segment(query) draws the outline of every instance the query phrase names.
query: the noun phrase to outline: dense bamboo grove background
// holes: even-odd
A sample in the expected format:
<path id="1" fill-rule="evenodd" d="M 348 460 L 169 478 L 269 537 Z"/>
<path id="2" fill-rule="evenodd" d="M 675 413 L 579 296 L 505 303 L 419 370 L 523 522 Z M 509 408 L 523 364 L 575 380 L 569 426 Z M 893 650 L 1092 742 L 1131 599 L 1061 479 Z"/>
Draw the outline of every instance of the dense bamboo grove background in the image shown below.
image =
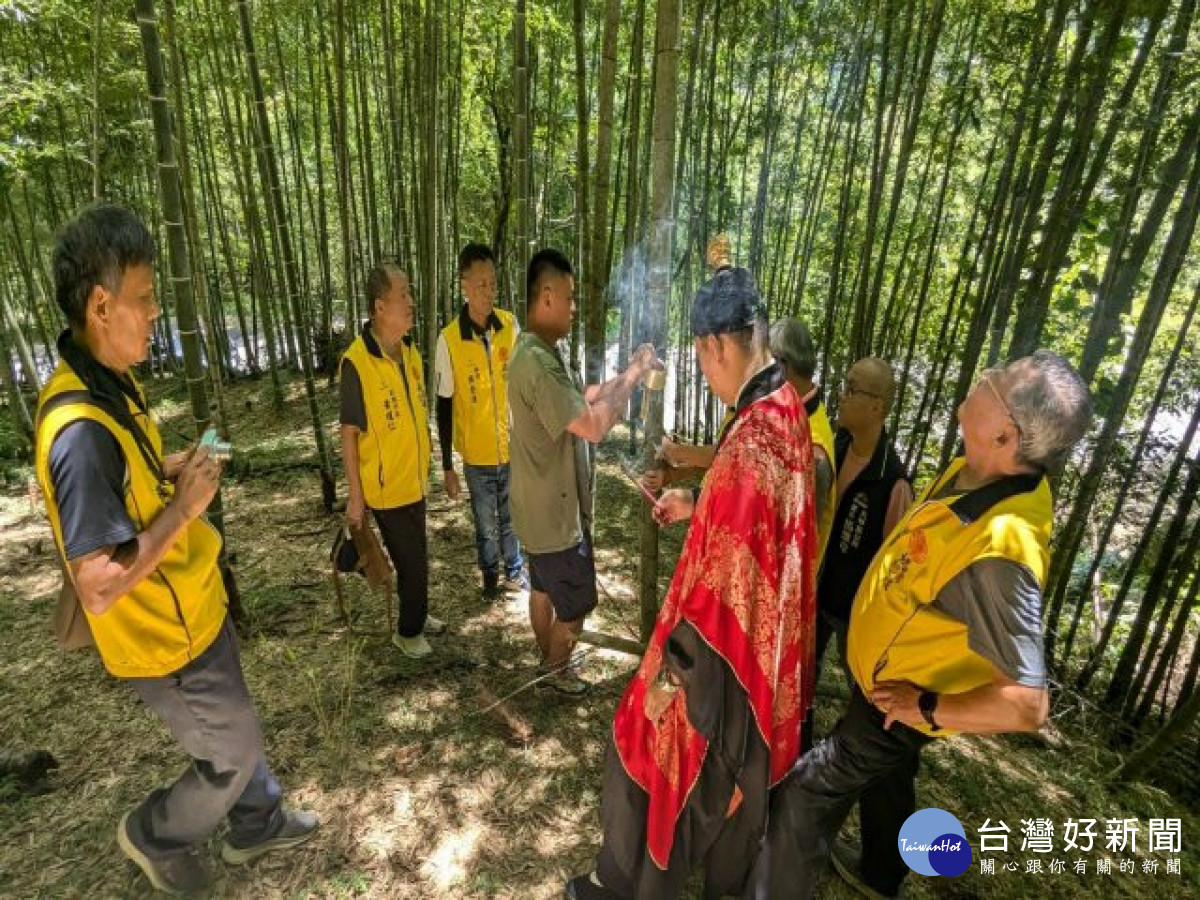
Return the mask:
<path id="1" fill-rule="evenodd" d="M 522 313 L 522 263 L 537 246 L 559 245 L 578 263 L 579 328 L 572 347 L 592 381 L 644 338 L 679 349 L 668 420 L 697 441 L 710 437 L 719 412 L 701 384 L 685 336 L 689 299 L 705 276 L 705 244 L 715 233 L 729 233 L 736 261 L 753 269 L 775 316 L 800 315 L 821 346 L 820 379 L 834 408 L 841 375 L 853 359 L 872 353 L 893 361 L 901 386 L 890 425 L 908 465 L 925 477 L 955 452 L 954 409 L 983 367 L 1046 345 L 1073 359 L 1093 386 L 1099 412 L 1094 430 L 1057 484 L 1059 526 L 1046 604 L 1047 652 L 1064 696 L 1095 709 L 1106 733 L 1136 752 L 1120 776 L 1134 776 L 1167 754 L 1177 763 L 1157 775 L 1178 787 L 1200 761 L 1199 575 L 1200 331 L 1193 322 L 1200 297 L 1200 35 L 1195 0 L 871 0 L 806 4 L 741 0 L 186 0 L 0 0 L 0 375 L 5 403 L 0 448 L 15 467 L 28 451 L 31 406 L 63 323 L 53 300 L 47 253 L 56 227 L 94 197 L 128 203 L 151 222 L 164 257 L 154 373 L 184 374 L 196 423 L 225 419 L 222 386 L 235 377 L 264 375 L 283 405 L 282 371 L 302 372 L 327 505 L 334 503 L 335 465 L 320 428 L 317 398 L 364 309 L 363 273 L 374 258 L 398 256 L 414 280 L 424 357 L 459 301 L 453 258 L 468 239 L 492 243 L 501 259 L 501 303 Z"/>

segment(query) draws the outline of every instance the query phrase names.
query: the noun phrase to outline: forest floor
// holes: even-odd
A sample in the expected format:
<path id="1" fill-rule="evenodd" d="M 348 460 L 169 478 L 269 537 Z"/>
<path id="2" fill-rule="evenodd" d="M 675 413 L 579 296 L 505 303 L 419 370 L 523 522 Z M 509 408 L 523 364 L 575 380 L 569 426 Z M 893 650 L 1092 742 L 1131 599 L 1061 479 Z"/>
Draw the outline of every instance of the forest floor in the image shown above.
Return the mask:
<path id="1" fill-rule="evenodd" d="M 581 701 L 531 687 L 508 700 L 497 714 L 479 710 L 532 678 L 536 661 L 522 597 L 493 603 L 481 599 L 467 500 L 451 502 L 436 483 L 429 504 L 431 609 L 451 625 L 428 662 L 407 661 L 388 642 L 383 601 L 357 582 L 349 588 L 360 614 L 351 630 L 337 613 L 327 559 L 337 520 L 322 509 L 316 471 L 286 463 L 313 457 L 301 384 L 292 382 L 286 411 L 271 411 L 267 382 L 244 381 L 227 390 L 239 471 L 224 480 L 227 526 L 250 626 L 242 645 L 246 676 L 263 719 L 269 758 L 292 803 L 319 812 L 324 824 L 315 839 L 299 850 L 270 855 L 243 871 L 222 869 L 216 897 L 555 898 L 567 877 L 589 868 L 598 846 L 600 768 L 614 708 L 635 666 L 634 658 L 607 651 L 591 652 L 584 672 L 595 688 Z M 5 747 L 50 750 L 62 764 L 43 794 L 0 793 L 0 895 L 7 897 L 145 897 L 149 884 L 115 847 L 115 823 L 149 791 L 179 775 L 184 757 L 160 724 L 121 684 L 106 675 L 93 652 L 60 653 L 47 630 L 59 579 L 50 530 L 24 488 L 10 487 L 0 495 L 0 702 Z M 1056 719 L 1049 739 L 1022 737 L 950 739 L 925 751 L 917 805 L 945 808 L 963 821 L 975 860 L 958 878 L 911 877 L 907 897 L 1181 898 L 1200 895 L 1200 818 L 1157 788 L 1141 785 L 1110 788 L 1103 780 L 1119 761 L 1078 713 Z M 591 628 L 632 638 L 637 632 L 637 490 L 620 476 L 618 442 L 610 441 L 601 451 L 596 540 L 601 602 Z M 181 385 L 154 381 L 150 386 L 169 449 L 180 449 L 190 419 Z M 817 726 L 830 729 L 847 695 L 833 658 L 824 675 Z M 1182 818 L 1182 853 L 1147 853 L 1150 818 Z M 991 852 L 996 874 L 981 874 L 978 829 L 988 819 L 1009 825 L 1008 852 Z M 1062 852 L 1063 823 L 1070 818 L 1097 818 L 1098 845 L 1090 853 Z M 1022 819 L 1049 819 L 1054 827 L 1054 853 L 1022 852 Z M 1137 819 L 1136 852 L 1107 852 L 1104 837 L 1107 819 Z M 664 532 L 662 586 L 664 591 L 684 533 L 680 525 Z M 334 447 L 334 392 L 322 383 L 319 393 Z M 826 897 L 852 896 L 834 877 L 829 879 Z M 1112 874 L 1097 874 L 1097 861 L 1112 859 Z M 1181 874 L 1167 874 L 1169 858 L 1182 860 Z M 1074 872 L 1076 859 L 1086 860 L 1086 874 Z"/>

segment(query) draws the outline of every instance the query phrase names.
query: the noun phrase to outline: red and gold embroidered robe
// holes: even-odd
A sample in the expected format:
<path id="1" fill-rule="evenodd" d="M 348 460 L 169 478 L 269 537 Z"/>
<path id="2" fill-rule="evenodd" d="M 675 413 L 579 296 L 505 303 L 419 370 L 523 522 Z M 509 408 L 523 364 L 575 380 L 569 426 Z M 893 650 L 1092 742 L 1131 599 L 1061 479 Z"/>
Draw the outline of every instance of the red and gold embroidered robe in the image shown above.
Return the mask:
<path id="1" fill-rule="evenodd" d="M 741 408 L 726 432 L 705 481 L 672 582 L 639 669 L 622 698 L 614 720 L 614 744 L 625 771 L 649 796 L 645 844 L 657 867 L 667 869 L 677 821 L 704 765 L 708 742 L 689 721 L 684 691 L 677 694 L 658 722 L 647 720 L 643 705 L 647 689 L 659 675 L 669 635 L 681 622 L 688 622 L 733 671 L 752 711 L 755 726 L 770 754 L 763 792 L 780 781 L 796 761 L 800 744 L 800 725 L 813 693 L 813 631 L 817 545 L 812 445 L 807 420 L 798 394 L 786 383 Z M 735 812 L 741 794 L 735 791 L 728 813 Z M 704 690 L 704 684 L 689 684 L 687 691 Z"/>

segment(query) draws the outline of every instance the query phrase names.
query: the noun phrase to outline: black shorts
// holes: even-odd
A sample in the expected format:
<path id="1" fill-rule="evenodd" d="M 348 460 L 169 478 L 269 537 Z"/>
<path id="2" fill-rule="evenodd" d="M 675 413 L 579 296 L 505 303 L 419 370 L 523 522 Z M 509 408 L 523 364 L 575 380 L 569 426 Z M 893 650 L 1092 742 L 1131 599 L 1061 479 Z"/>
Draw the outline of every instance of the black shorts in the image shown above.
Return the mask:
<path id="1" fill-rule="evenodd" d="M 541 554 L 528 554 L 532 590 L 548 594 L 558 620 L 565 622 L 574 622 L 582 619 L 597 606 L 597 592 L 594 559 L 590 544 L 586 538 L 578 544 L 565 550 Z"/>

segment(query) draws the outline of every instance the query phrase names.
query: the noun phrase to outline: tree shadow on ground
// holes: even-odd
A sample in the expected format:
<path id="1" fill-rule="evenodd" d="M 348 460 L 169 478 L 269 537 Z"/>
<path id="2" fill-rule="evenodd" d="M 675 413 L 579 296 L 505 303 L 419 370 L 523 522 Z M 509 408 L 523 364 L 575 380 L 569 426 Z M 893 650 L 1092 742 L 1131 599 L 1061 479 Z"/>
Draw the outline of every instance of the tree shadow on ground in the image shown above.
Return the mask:
<path id="1" fill-rule="evenodd" d="M 615 707 L 637 661 L 610 651 L 589 652 L 584 669 L 594 689 L 581 701 L 529 686 L 488 714 L 480 711 L 533 679 L 537 662 L 523 597 L 490 602 L 479 592 L 468 501 L 451 502 L 436 484 L 430 499 L 431 609 L 451 626 L 428 661 L 407 661 L 390 646 L 383 601 L 353 579 L 347 592 L 358 613 L 352 629 L 340 618 L 329 577 L 328 552 L 337 520 L 323 512 L 315 472 L 287 469 L 224 484 L 230 547 L 239 556 L 239 581 L 252 626 L 242 643 L 245 672 L 263 721 L 270 759 L 293 803 L 320 811 L 325 824 L 310 845 L 267 857 L 243 870 L 222 869 L 215 897 L 553 898 L 567 877 L 590 867 L 598 848 L 600 772 Z M 0 894 L 17 897 L 149 897 L 149 885 L 115 848 L 115 823 L 150 790 L 177 777 L 185 760 L 170 738 L 125 686 L 105 675 L 94 653 L 60 653 L 46 626 L 59 578 L 45 517 L 17 491 L 0 496 L 4 540 L 0 546 L 0 703 L 6 711 L 5 739 L 18 747 L 50 749 L 62 762 L 49 794 L 19 798 L 0 810 Z M 1099 752 L 1083 759 L 1077 743 L 1056 749 L 1005 739 L 947 742 L 926 755 L 917 804 L 945 807 L 961 818 L 979 856 L 976 830 L 986 817 L 1006 819 L 1018 848 L 1022 818 L 1113 817 L 1184 817 L 1184 875 L 1147 874 L 1072 875 L 979 874 L 978 865 L 959 879 L 912 878 L 911 896 L 1184 897 L 1196 881 L 1195 820 L 1167 797 L 1144 788 L 1110 793 L 1097 778 L 1109 761 Z M 603 447 L 595 531 L 602 600 L 590 627 L 626 636 L 637 635 L 637 533 L 643 499 L 617 469 L 614 449 Z M 296 454 L 307 428 L 302 405 L 293 403 L 281 415 L 259 415 L 267 389 L 259 382 L 231 386 L 228 408 L 242 411 L 233 433 L 236 446 L 266 462 Z M 817 720 L 823 732 L 831 728 L 846 692 L 832 658 L 825 673 Z M 686 529 L 678 526 L 663 531 L 660 597 L 665 590 Z M 334 422 L 333 396 L 322 393 L 325 415 Z M 850 897 L 841 885 L 830 882 L 827 897 Z M 183 407 L 175 406 L 175 430 L 185 428 Z M 686 895 L 700 896 L 695 879 Z"/>

